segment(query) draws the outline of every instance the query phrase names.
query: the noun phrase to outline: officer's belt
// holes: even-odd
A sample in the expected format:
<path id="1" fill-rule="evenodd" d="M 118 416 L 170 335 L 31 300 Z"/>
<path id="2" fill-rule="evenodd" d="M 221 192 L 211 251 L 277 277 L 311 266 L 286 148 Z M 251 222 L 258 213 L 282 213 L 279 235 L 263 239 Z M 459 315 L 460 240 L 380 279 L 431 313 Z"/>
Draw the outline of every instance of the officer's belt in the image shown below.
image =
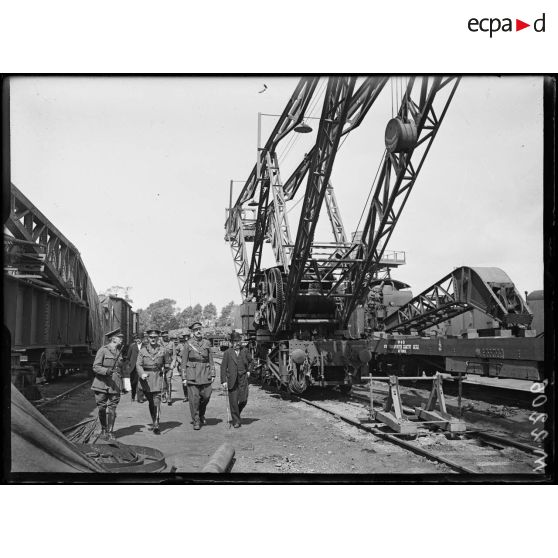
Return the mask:
<path id="1" fill-rule="evenodd" d="M 144 371 L 155 371 L 159 370 L 159 367 L 145 366 L 143 366 Z"/>
<path id="2" fill-rule="evenodd" d="M 192 362 L 193 363 L 209 363 L 209 360 L 207 359 L 205 360 L 189 359 L 188 363 Z"/>

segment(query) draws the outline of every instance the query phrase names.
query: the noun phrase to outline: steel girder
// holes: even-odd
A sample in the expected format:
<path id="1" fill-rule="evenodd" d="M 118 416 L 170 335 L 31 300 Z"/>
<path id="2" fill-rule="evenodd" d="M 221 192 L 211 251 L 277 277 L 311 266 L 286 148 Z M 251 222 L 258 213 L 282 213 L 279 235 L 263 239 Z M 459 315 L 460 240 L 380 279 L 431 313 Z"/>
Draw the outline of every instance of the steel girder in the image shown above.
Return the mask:
<path id="1" fill-rule="evenodd" d="M 227 230 L 226 240 L 230 242 L 238 280 L 243 294 L 248 295 L 252 287 L 254 274 L 259 268 L 263 243 L 266 237 L 273 242 L 283 238 L 283 248 L 275 242 L 274 249 L 277 263 L 287 271 L 292 247 L 285 225 L 286 213 L 280 207 L 279 215 L 272 219 L 272 215 L 277 214 L 274 201 L 269 200 L 269 184 L 265 183 L 264 178 L 269 178 L 269 172 L 267 168 L 267 154 L 275 155 L 277 144 L 302 121 L 309 102 L 313 94 L 319 78 L 302 78 L 264 147 L 258 155 L 258 160 L 234 206 L 230 208 L 225 226 Z M 342 135 L 346 134 L 359 125 L 387 82 L 388 77 L 368 77 L 352 96 L 348 110 L 348 117 L 343 126 Z M 279 197 L 280 205 L 293 198 L 306 175 L 315 150 L 315 145 L 283 187 L 283 195 L 274 187 L 272 191 L 274 200 Z M 254 236 L 248 236 L 239 229 L 246 228 L 247 221 L 243 214 L 242 204 L 255 197 L 258 185 L 261 185 L 257 218 L 254 223 Z M 326 202 L 335 237 L 343 235 L 342 222 L 333 192 L 329 189 Z M 246 244 L 249 240 L 254 242 L 252 253 L 249 259 Z M 278 222 L 283 224 L 277 227 Z"/>
<path id="2" fill-rule="evenodd" d="M 248 260 L 242 210 L 234 212 L 234 217 L 229 217 L 227 222 L 229 229 L 225 238 L 229 242 L 230 246 L 236 273 L 239 283 L 240 291 L 243 292 L 247 277 L 248 271 Z"/>
<path id="3" fill-rule="evenodd" d="M 348 113 L 356 78 L 339 77 L 341 78 L 330 78 L 326 89 L 322 113 L 315 147 L 309 170 L 309 174 L 295 243 L 292 255 L 291 265 L 286 284 L 287 299 L 281 320 L 281 327 L 285 329 L 289 327 L 294 310 L 297 295 L 300 289 L 300 284 L 306 269 L 320 210 L 328 186 L 333 165 Z"/>
<path id="4" fill-rule="evenodd" d="M 283 189 L 283 185 L 281 181 L 277 156 L 275 151 L 266 153 L 266 168 L 272 194 L 273 201 L 269 209 L 274 211 L 272 217 L 267 219 L 268 225 L 268 235 L 271 241 L 276 261 L 282 267 L 284 272 L 288 274 L 292 248 L 292 242 L 285 204 Z"/>
<path id="5" fill-rule="evenodd" d="M 528 326 L 532 319 L 532 314 L 508 276 L 499 268 L 479 268 L 459 267 L 404 305 L 384 320 L 384 330 L 389 331 L 399 331 L 407 332 L 414 328 L 419 332 L 471 310 L 476 309 L 487 314 L 504 326 L 521 325 Z"/>
<path id="6" fill-rule="evenodd" d="M 262 154 L 268 151 L 275 151 L 279 142 L 299 124 L 303 121 L 305 112 L 307 108 L 319 79 L 319 77 L 314 77 L 310 78 L 301 78 L 281 116 L 278 120 L 265 145 L 261 150 Z M 233 208 L 237 208 L 254 197 L 254 195 L 260 178 L 258 165 L 261 161 L 261 154 L 259 160 L 252 170 Z"/>
<path id="7" fill-rule="evenodd" d="M 301 78 L 281 116 L 275 126 L 264 147 L 259 150 L 257 162 L 250 174 L 234 206 L 230 209 L 225 226 L 228 238 L 234 238 L 238 245 L 233 253 L 237 255 L 235 262 L 238 277 L 243 295 L 248 296 L 253 287 L 254 274 L 260 268 L 262 248 L 268 231 L 268 219 L 272 212 L 269 207 L 270 174 L 267 165 L 267 153 L 274 154 L 278 143 L 298 125 L 302 122 L 309 103 L 319 80 L 318 76 L 309 78 Z M 242 211 L 242 205 L 255 197 L 258 186 L 260 186 L 258 208 L 253 241 L 253 247 L 251 256 L 248 260 L 248 253 L 245 242 L 238 229 L 243 226 Z M 243 243 L 242 247 L 237 243 Z"/>
<path id="8" fill-rule="evenodd" d="M 387 82 L 388 77 L 367 77 L 350 99 L 347 119 L 343 125 L 342 136 L 359 126 Z M 307 174 L 317 146 L 314 145 L 285 183 L 283 187 L 285 202 L 293 199 Z M 342 221 L 331 183 L 330 182 L 326 195 L 326 204 L 334 236 L 337 242 L 346 242 Z M 268 209 L 268 215 L 274 210 L 272 201 Z"/>
<path id="9" fill-rule="evenodd" d="M 411 120 L 417 127 L 417 140 L 413 148 L 399 153 L 386 151 L 380 173 L 370 205 L 361 240 L 358 246 L 353 246 L 348 252 L 356 252 L 357 263 L 342 270 L 336 282 L 328 294 L 335 297 L 343 283 L 348 284 L 349 288 L 340 302 L 341 308 L 341 321 L 344 328 L 347 324 L 353 311 L 366 292 L 370 280 L 379 267 L 384 250 L 397 222 L 455 92 L 461 78 L 451 77 L 420 78 L 420 97 L 416 102 L 412 96 L 416 78 L 412 77 L 409 81 L 397 116 L 403 120 Z M 440 103 L 440 107 L 434 107 L 434 102 L 440 91 L 445 88 L 449 93 Z"/>
<path id="10" fill-rule="evenodd" d="M 337 202 L 331 182 L 329 182 L 326 190 L 325 199 L 327 211 L 332 228 L 333 235 L 336 243 L 340 243 L 343 244 L 347 242 L 346 234 Z"/>
<path id="11" fill-rule="evenodd" d="M 45 274 L 52 287 L 68 298 L 88 304 L 87 293 L 88 276 L 77 248 L 36 208 L 16 186 L 11 184 L 11 197 L 10 216 L 4 225 L 16 239 L 26 241 L 30 246 L 34 246 L 37 254 L 46 254 L 45 262 Z"/>
<path id="12" fill-rule="evenodd" d="M 342 135 L 345 135 L 360 125 L 369 110 L 388 81 L 388 77 L 368 77 L 364 81 L 352 96 L 348 110 L 347 119 L 343 125 Z M 295 196 L 307 173 L 314 156 L 314 152 L 317 147 L 316 144 L 305 157 L 284 184 L 285 200 L 289 201 Z"/>

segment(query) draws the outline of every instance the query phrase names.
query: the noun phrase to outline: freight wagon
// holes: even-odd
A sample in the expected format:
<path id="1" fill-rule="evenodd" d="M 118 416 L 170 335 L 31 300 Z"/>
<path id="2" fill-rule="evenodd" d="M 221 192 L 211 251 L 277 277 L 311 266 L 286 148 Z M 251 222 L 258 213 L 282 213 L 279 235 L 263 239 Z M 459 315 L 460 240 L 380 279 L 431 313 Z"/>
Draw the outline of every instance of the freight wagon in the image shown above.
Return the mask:
<path id="1" fill-rule="evenodd" d="M 24 280 L 5 275 L 4 285 L 5 303 L 4 321 L 10 334 L 14 363 L 33 368 L 34 376 L 43 377 L 47 381 L 52 381 L 58 376 L 82 370 L 91 371 L 93 360 L 96 352 L 104 341 L 103 337 L 105 332 L 120 327 L 124 333 L 124 341 L 127 345 L 137 330 L 137 314 L 133 312 L 129 303 L 123 299 L 111 296 L 102 296 L 95 301 L 94 296 L 92 309 L 86 304 L 70 299 Z"/>
<path id="2" fill-rule="evenodd" d="M 12 185 L 10 195 L 10 214 L 4 225 L 4 323 L 10 338 L 12 379 L 18 388 L 34 383 L 37 376 L 49 381 L 63 374 L 81 370 L 91 370 L 96 351 L 105 341 L 103 334 L 119 326 L 124 333 L 126 345 L 137 330 L 137 316 L 127 301 L 118 297 L 97 295 L 77 248 L 32 204 L 16 186 Z"/>

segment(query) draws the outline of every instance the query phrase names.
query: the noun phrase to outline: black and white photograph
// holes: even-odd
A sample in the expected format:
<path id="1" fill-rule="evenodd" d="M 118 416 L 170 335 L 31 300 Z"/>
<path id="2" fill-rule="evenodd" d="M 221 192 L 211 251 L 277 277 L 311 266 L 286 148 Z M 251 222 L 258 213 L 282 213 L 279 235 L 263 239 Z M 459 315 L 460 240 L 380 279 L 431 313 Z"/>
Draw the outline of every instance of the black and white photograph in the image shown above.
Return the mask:
<path id="1" fill-rule="evenodd" d="M 3 160 L 4 281 L 3 285 L 4 343 L 10 374 L 6 452 L 10 479 L 56 478 L 62 482 L 103 478 L 141 483 L 161 479 L 204 482 L 396 482 L 400 479 L 451 482 L 542 482 L 549 476 L 552 366 L 548 356 L 549 315 L 545 315 L 545 201 L 554 187 L 544 169 L 551 150 L 545 130 L 545 99 L 555 92 L 555 80 L 541 75 L 374 74 L 242 75 L 14 75 L 2 81 Z"/>

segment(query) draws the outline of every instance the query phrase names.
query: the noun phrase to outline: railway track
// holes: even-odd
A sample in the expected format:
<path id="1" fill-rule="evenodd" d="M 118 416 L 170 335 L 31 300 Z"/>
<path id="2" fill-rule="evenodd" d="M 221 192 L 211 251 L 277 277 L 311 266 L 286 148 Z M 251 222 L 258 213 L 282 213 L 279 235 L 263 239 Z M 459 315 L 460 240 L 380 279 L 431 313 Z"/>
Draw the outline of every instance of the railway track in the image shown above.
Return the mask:
<path id="1" fill-rule="evenodd" d="M 46 400 L 42 401 L 36 405 L 36 408 L 39 409 L 43 408 L 49 405 L 55 404 L 63 399 L 68 396 L 75 391 L 86 386 L 91 384 L 90 380 L 85 380 L 87 381 L 82 382 L 51 398 Z"/>
<path id="2" fill-rule="evenodd" d="M 307 398 L 294 395 L 290 399 L 303 403 L 335 417 L 386 442 L 396 445 L 408 451 L 445 466 L 455 473 L 472 475 L 487 474 L 536 474 L 536 461 L 542 452 L 540 448 L 519 442 L 511 438 L 497 435 L 478 430 L 469 429 L 463 434 L 449 438 L 442 432 L 428 429 L 419 429 L 418 435 L 412 438 L 387 431 L 380 423 L 362 424 L 357 417 L 367 410 L 369 400 L 363 396 L 356 394 L 346 397 L 347 401 L 331 400 L 317 402 Z M 351 402 L 354 410 L 350 409 Z M 411 411 L 410 407 L 404 410 Z"/>
<path id="3" fill-rule="evenodd" d="M 72 382 L 68 382 L 62 385 L 57 383 L 45 386 L 43 395 L 46 399 L 34 405 L 52 424 L 62 431 L 79 423 L 86 419 L 96 415 L 96 407 L 94 395 L 90 388 L 91 384 L 91 379 L 87 378 L 83 375 L 74 377 Z"/>
<path id="4" fill-rule="evenodd" d="M 417 436 L 413 438 L 389 431 L 382 423 L 362 424 L 358 418 L 367 412 L 369 407 L 369 398 L 366 391 L 345 395 L 329 390 L 317 390 L 318 401 L 292 394 L 289 396 L 291 400 L 298 401 L 318 409 L 335 417 L 386 442 L 391 443 L 434 462 L 442 464 L 457 473 L 473 475 L 486 474 L 535 474 L 537 458 L 542 454 L 542 449 L 519 441 L 507 436 L 503 436 L 477 429 L 468 428 L 466 432 L 458 436 L 446 437 L 445 433 L 425 428 L 419 428 Z M 414 412 L 413 408 L 404 406 L 403 411 L 410 414 Z M 376 399 L 375 404 L 381 404 Z"/>

